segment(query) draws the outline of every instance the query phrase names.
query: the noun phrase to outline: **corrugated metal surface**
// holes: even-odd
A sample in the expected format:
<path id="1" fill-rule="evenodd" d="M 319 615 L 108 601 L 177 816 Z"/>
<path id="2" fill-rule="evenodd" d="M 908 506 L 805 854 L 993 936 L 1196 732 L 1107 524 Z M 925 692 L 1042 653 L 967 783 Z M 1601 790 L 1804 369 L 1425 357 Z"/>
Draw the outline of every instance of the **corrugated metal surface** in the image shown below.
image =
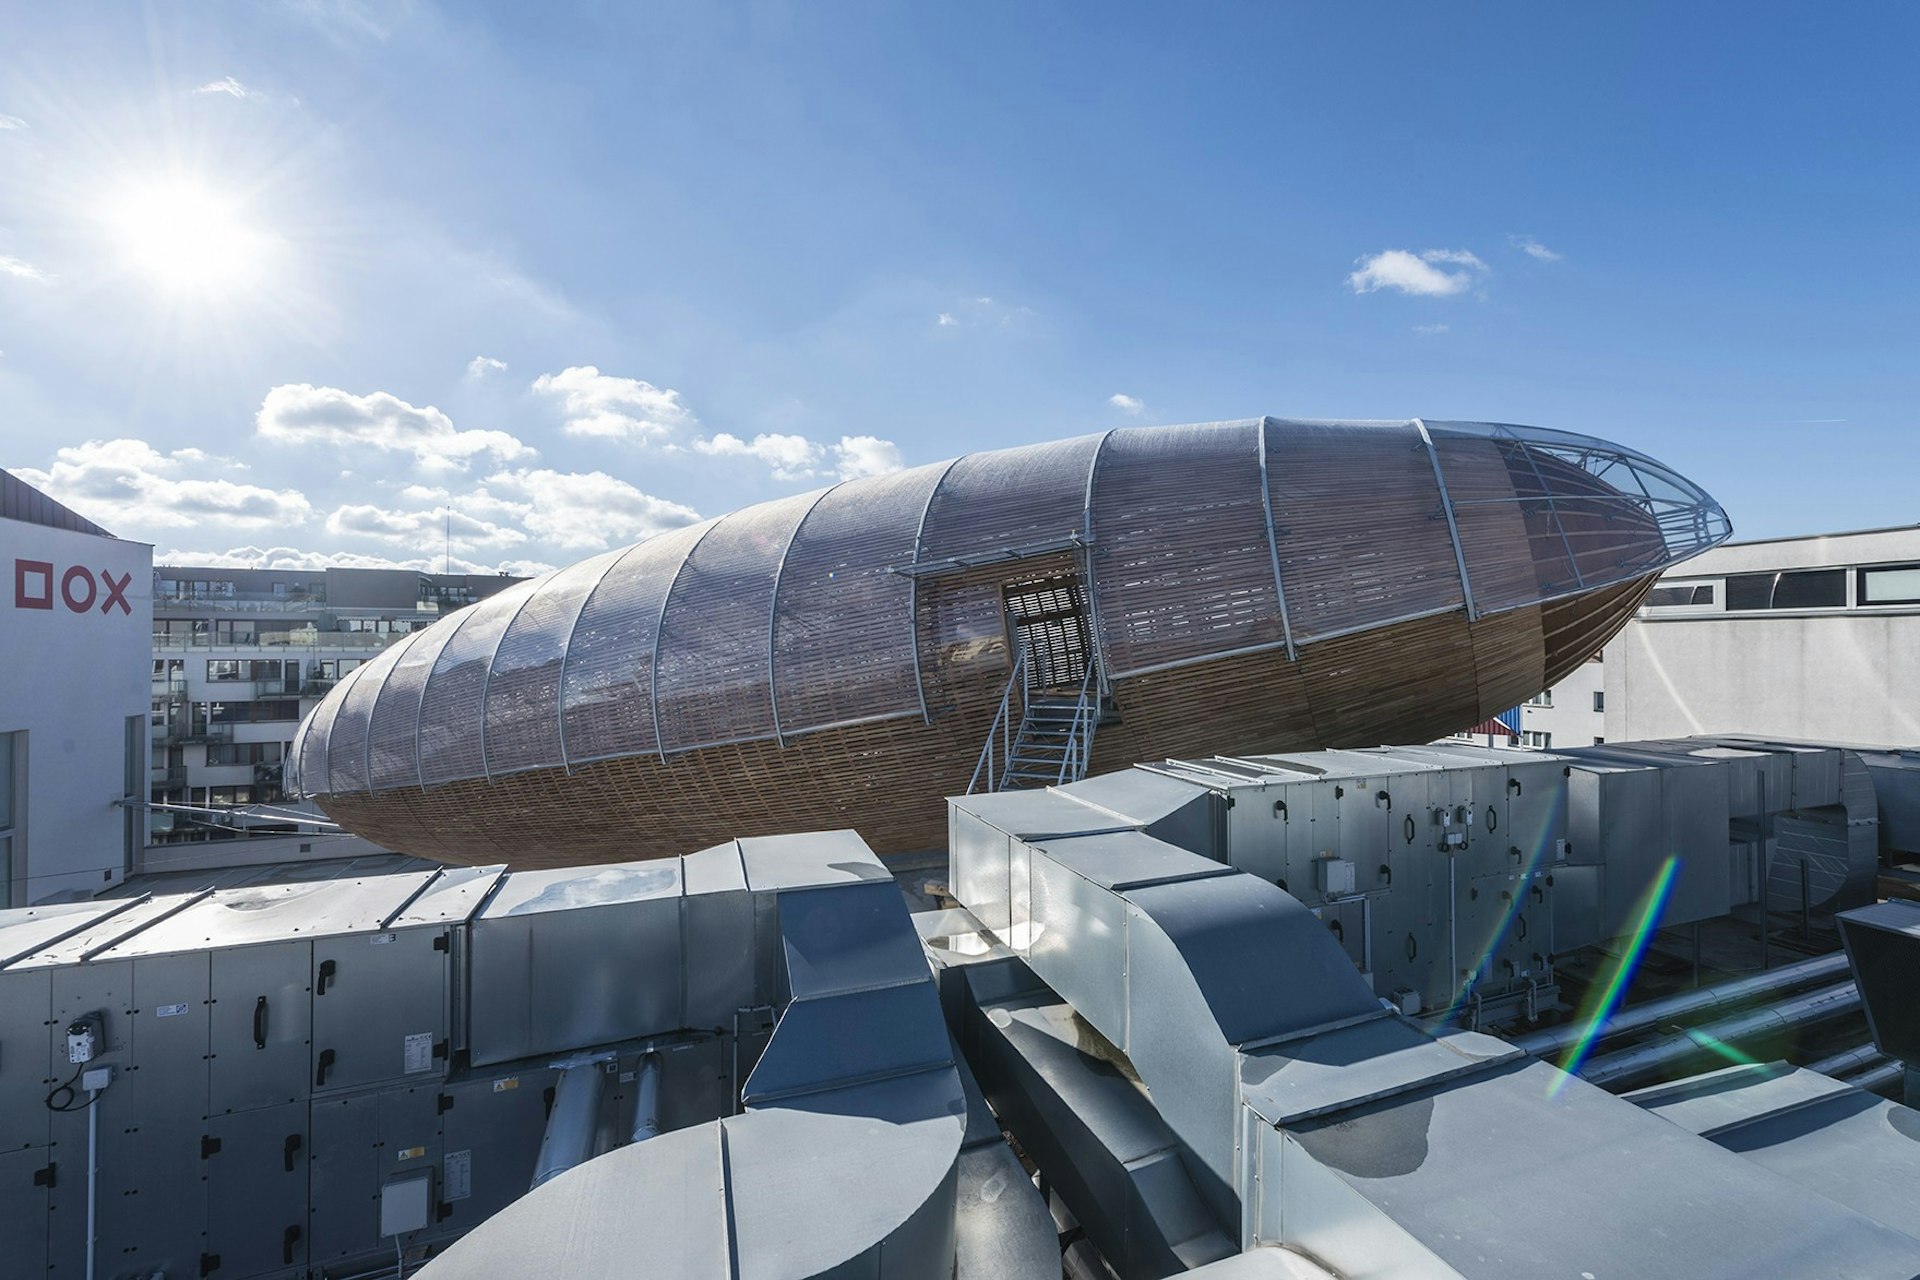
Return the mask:
<path id="1" fill-rule="evenodd" d="M 106 530 L 4 470 L 0 470 L 0 518 L 101 536 L 113 536 Z"/>
<path id="2" fill-rule="evenodd" d="M 912 578 L 893 570 L 913 560 L 920 519 L 946 464 L 847 482 L 822 497 L 796 531 L 778 583 L 772 657 L 779 726 L 786 733 L 918 709 Z"/>
<path id="3" fill-rule="evenodd" d="M 710 522 L 662 533 L 625 553 L 594 588 L 572 630 L 563 664 L 562 707 L 567 760 L 573 763 L 658 750 L 652 696 L 653 656 L 665 599 L 687 554 L 714 525 Z"/>
<path id="4" fill-rule="evenodd" d="M 1256 421 L 1112 433 L 1101 450 L 1093 478 L 1094 602 L 1112 675 L 1258 646 L 1285 642 L 1260 482 L 1260 427 Z"/>
<path id="5" fill-rule="evenodd" d="M 1281 580 L 1285 587 L 1289 619 L 1296 642 L 1349 631 L 1356 627 L 1458 606 L 1462 603 L 1460 575 L 1430 457 L 1417 428 L 1411 423 L 1319 423 L 1270 421 L 1265 424 L 1268 478 Z"/>
<path id="6" fill-rule="evenodd" d="M 654 676 L 654 694 L 661 749 L 665 752 L 774 735 L 768 652 L 776 574 L 796 528 L 820 495 L 804 494 L 738 511 L 720 520 L 689 554 L 669 594 L 661 626 Z"/>

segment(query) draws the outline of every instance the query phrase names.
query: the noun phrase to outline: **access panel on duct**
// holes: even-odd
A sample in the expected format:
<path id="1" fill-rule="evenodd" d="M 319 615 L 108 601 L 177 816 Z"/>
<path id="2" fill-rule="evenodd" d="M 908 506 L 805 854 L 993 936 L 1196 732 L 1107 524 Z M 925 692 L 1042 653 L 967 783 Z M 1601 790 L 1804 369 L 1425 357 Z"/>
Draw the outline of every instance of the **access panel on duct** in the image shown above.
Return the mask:
<path id="1" fill-rule="evenodd" d="M 311 1156 L 307 1104 L 303 1101 L 208 1118 L 209 1152 L 204 1165 L 208 1207 L 206 1254 L 220 1260 L 214 1275 L 253 1276 L 306 1265 L 308 1191 Z"/>
<path id="2" fill-rule="evenodd" d="M 312 1086 L 316 1093 L 411 1078 L 437 1079 L 444 1075 L 448 1043 L 447 978 L 448 933 L 442 927 L 417 927 L 316 938 L 313 943 L 312 1002 Z"/>
<path id="3" fill-rule="evenodd" d="M 312 1091 L 311 1004 L 312 943 L 305 940 L 215 950 L 211 953 L 210 1108 L 215 1115 L 302 1100 Z"/>

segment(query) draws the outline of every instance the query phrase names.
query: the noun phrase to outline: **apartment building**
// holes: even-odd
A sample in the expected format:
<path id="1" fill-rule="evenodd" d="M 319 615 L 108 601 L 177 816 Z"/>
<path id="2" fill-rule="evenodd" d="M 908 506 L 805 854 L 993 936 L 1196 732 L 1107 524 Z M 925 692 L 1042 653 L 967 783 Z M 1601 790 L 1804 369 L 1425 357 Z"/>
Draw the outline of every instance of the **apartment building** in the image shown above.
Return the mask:
<path id="1" fill-rule="evenodd" d="M 297 815 L 311 809 L 288 803 L 282 790 L 287 748 L 299 721 L 339 679 L 392 642 L 517 581 L 502 575 L 431 574 L 399 569 L 245 570 L 158 565 L 152 570 L 151 797 L 156 804 L 151 839 L 157 845 L 228 838 L 238 834 L 302 830 Z"/>

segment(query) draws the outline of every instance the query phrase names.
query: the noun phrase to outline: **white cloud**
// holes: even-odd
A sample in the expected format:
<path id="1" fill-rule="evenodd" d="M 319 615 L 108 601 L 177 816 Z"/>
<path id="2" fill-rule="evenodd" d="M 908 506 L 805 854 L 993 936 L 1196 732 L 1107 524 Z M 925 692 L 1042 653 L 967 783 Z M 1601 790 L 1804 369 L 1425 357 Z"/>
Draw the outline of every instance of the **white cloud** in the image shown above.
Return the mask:
<path id="1" fill-rule="evenodd" d="M 536 561 L 508 560 L 493 564 L 480 564 L 455 555 L 450 563 L 441 555 L 396 559 L 380 555 L 351 552 L 322 552 L 279 546 L 264 548 L 248 545 L 220 551 L 171 549 L 154 552 L 155 566 L 271 569 L 316 571 L 331 567 L 356 568 L 394 568 L 437 573 L 449 568 L 454 572 L 488 574 L 497 572 L 518 576 L 531 576 L 551 571 L 555 566 Z"/>
<path id="2" fill-rule="evenodd" d="M 0 114 L 0 131 L 25 129 L 29 126 L 25 120 L 16 116 L 4 114 Z"/>
<path id="3" fill-rule="evenodd" d="M 508 433 L 491 430 L 457 430 L 449 417 L 434 406 L 417 407 L 382 391 L 360 397 L 336 388 L 287 383 L 270 389 L 256 417 L 256 432 L 263 438 L 289 443 L 315 443 L 411 452 L 420 467 L 433 470 L 463 470 L 474 456 L 489 452 L 504 462 L 532 457 L 536 452 Z"/>
<path id="4" fill-rule="evenodd" d="M 493 357 L 477 355 L 467 364 L 466 375 L 469 379 L 479 380 L 491 373 L 501 373 L 507 371 L 508 366 L 505 362 Z"/>
<path id="5" fill-rule="evenodd" d="M 603 472 L 569 473 L 538 469 L 499 472 L 486 478 L 484 490 L 468 498 L 453 498 L 454 507 L 514 514 L 532 537 L 568 549 L 607 549 L 697 521 L 700 515 L 690 507 L 650 495 Z"/>
<path id="6" fill-rule="evenodd" d="M 16 278 L 37 281 L 49 281 L 52 276 L 24 260 L 6 255 L 0 255 L 0 275 L 11 276 Z"/>
<path id="7" fill-rule="evenodd" d="M 677 429 L 698 425 L 692 414 L 680 403 L 678 392 L 637 379 L 602 374 L 595 366 L 587 365 L 566 368 L 558 374 L 542 374 L 532 383 L 533 392 L 557 398 L 562 405 L 563 431 L 572 436 L 610 438 L 642 443 L 671 436 Z"/>
<path id="8" fill-rule="evenodd" d="M 864 476 L 886 474 L 903 469 L 904 463 L 899 447 L 892 442 L 871 436 L 845 436 L 833 447 L 837 462 L 837 473 L 841 479 L 854 479 Z"/>
<path id="9" fill-rule="evenodd" d="M 444 510 L 390 510 L 368 504 L 346 504 L 329 513 L 325 528 L 334 536 L 363 536 L 404 546 L 445 546 L 448 541 L 463 550 L 519 545 L 527 542 L 527 535 L 517 528 L 480 519 L 460 510 L 457 498 L 450 513 Z"/>
<path id="10" fill-rule="evenodd" d="M 726 432 L 692 442 L 694 450 L 709 456 L 751 458 L 768 465 L 775 479 L 786 481 L 805 480 L 831 474 L 843 480 L 901 470 L 903 460 L 896 444 L 873 436 L 843 436 L 838 443 L 830 446 L 797 435 L 769 433 L 758 434 L 749 441 Z"/>
<path id="11" fill-rule="evenodd" d="M 1123 393 L 1115 393 L 1108 398 L 1108 405 L 1130 416 L 1137 416 L 1144 412 L 1145 406 L 1143 401 L 1133 396 Z"/>
<path id="12" fill-rule="evenodd" d="M 1410 295 L 1443 296 L 1461 293 L 1471 287 L 1488 268 L 1476 255 L 1464 250 L 1429 250 L 1416 254 L 1406 250 L 1393 249 L 1359 260 L 1358 268 L 1348 276 L 1348 282 L 1357 295 L 1384 289 L 1394 289 Z M 1460 267 L 1455 271 L 1443 270 L 1443 266 Z"/>
<path id="13" fill-rule="evenodd" d="M 1413 332 L 1423 335 L 1436 335 L 1450 332 L 1449 326 L 1443 323 L 1425 324 L 1413 326 Z"/>
<path id="14" fill-rule="evenodd" d="M 1530 236 L 1510 235 L 1507 240 L 1515 248 L 1535 259 L 1544 262 L 1555 262 L 1563 260 L 1565 255 L 1545 246 Z"/>
<path id="15" fill-rule="evenodd" d="M 955 316 L 950 313 L 943 312 L 938 314 L 936 321 L 937 326 L 942 327 L 952 327 L 957 326 L 958 322 Z"/>
<path id="16" fill-rule="evenodd" d="M 185 527 L 211 522 L 249 529 L 302 525 L 313 515 L 311 505 L 302 493 L 206 477 L 205 472 L 220 461 L 192 448 L 163 454 L 144 441 L 122 438 L 59 449 L 49 471 L 20 470 L 21 478 L 110 527 L 132 535 L 150 528 Z"/>
<path id="17" fill-rule="evenodd" d="M 759 433 L 749 442 L 724 431 L 710 438 L 694 441 L 693 449 L 712 456 L 754 458 L 768 465 L 777 480 L 795 480 L 813 477 L 825 456 L 825 447 L 798 435 Z"/>
<path id="18" fill-rule="evenodd" d="M 248 87 L 231 75 L 197 86 L 193 91 L 196 95 L 212 95 L 223 94 L 240 100 L 257 101 L 264 99 L 265 95 Z"/>

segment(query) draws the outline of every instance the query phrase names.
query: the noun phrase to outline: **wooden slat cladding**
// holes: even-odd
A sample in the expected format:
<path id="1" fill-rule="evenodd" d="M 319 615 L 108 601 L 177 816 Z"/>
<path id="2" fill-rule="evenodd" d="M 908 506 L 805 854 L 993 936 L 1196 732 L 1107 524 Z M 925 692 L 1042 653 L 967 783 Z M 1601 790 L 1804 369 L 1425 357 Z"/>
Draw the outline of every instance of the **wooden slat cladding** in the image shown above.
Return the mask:
<path id="1" fill-rule="evenodd" d="M 924 615 L 946 639 L 945 652 L 967 652 L 970 663 L 943 671 L 932 724 L 910 716 L 804 734 L 781 747 L 769 740 L 696 750 L 666 759 L 650 754 L 597 762 L 573 770 L 549 769 L 429 789 L 323 797 L 323 807 L 343 825 L 386 847 L 454 861 L 536 867 L 681 854 L 735 836 L 852 826 L 878 851 L 890 853 L 937 847 L 946 834 L 945 796 L 963 792 L 1006 678 L 1004 643 L 980 644 L 971 621 L 983 600 L 995 611 L 1004 565 L 946 578 L 922 600 Z M 1536 609 L 1517 610 L 1469 625 L 1458 612 L 1381 628 L 1313 646 L 1293 663 L 1278 649 L 1177 667 L 1116 682 L 1120 719 L 1100 729 L 1092 765 L 1097 772 L 1170 756 L 1272 752 L 1431 739 L 1518 703 L 1541 687 L 1542 620 L 1581 642 L 1630 616 L 1649 580 Z M 1067 556 L 1031 571 L 1057 573 Z"/>
<path id="2" fill-rule="evenodd" d="M 1462 604 L 1460 575 L 1431 458 L 1417 428 L 1409 424 L 1291 424 L 1263 423 L 1275 540 L 1292 632 L 1297 642 Z"/>

